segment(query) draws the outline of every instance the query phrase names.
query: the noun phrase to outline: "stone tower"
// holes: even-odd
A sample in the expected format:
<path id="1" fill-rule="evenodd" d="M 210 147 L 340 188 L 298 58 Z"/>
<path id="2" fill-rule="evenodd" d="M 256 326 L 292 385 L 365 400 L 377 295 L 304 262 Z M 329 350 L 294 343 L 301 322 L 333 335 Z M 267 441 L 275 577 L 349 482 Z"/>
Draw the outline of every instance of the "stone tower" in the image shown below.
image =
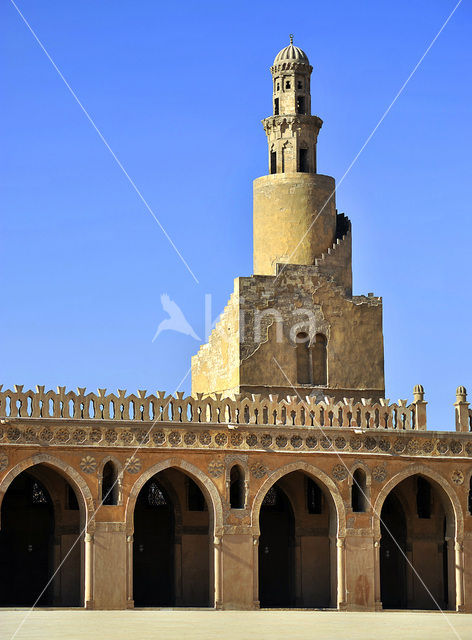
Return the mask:
<path id="1" fill-rule="evenodd" d="M 334 244 L 336 229 L 336 216 L 334 192 L 335 187 L 334 178 L 316 174 L 316 151 L 318 134 L 322 125 L 321 119 L 311 115 L 310 79 L 312 68 L 305 53 L 291 43 L 277 55 L 271 68 L 273 83 L 273 115 L 263 121 L 269 148 L 269 174 L 254 181 L 254 274 L 274 275 L 277 264 L 286 263 L 313 265 L 315 259 Z"/>
<path id="2" fill-rule="evenodd" d="M 336 211 L 334 178 L 317 173 L 316 150 L 322 120 L 311 114 L 310 78 L 313 69 L 306 54 L 294 44 L 291 36 L 290 44 L 278 53 L 272 66 L 273 115 L 263 120 L 269 150 L 269 174 L 254 180 L 254 276 L 247 278 L 236 278 L 234 292 L 208 342 L 192 360 L 192 392 L 207 394 L 254 393 L 288 395 L 328 395 L 338 398 L 378 398 L 384 396 L 382 305 L 380 297 L 352 295 L 351 226 L 349 219 Z"/>

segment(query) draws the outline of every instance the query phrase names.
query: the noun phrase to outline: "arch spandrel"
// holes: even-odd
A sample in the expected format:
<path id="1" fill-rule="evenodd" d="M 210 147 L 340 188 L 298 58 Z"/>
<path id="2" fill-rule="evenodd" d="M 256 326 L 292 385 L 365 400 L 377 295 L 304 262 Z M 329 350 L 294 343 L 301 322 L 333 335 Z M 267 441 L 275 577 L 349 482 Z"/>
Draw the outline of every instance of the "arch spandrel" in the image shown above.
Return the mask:
<path id="1" fill-rule="evenodd" d="M 279 480 L 286 475 L 298 471 L 304 472 L 315 480 L 319 481 L 327 492 L 332 502 L 336 516 L 337 529 L 336 533 L 338 537 L 344 537 L 346 533 L 346 515 L 344 502 L 338 488 L 333 480 L 324 472 L 313 465 L 303 462 L 295 462 L 277 469 L 267 478 L 258 491 L 254 500 L 251 513 L 252 524 L 255 535 L 260 535 L 259 522 L 259 515 L 263 500 L 268 490 Z"/>
<path id="2" fill-rule="evenodd" d="M 78 499 L 81 518 L 86 524 L 86 531 L 89 532 L 93 530 L 94 526 L 94 521 L 92 517 L 95 510 L 95 505 L 90 488 L 85 480 L 78 471 L 71 466 L 60 459 L 45 453 L 39 453 L 23 460 L 10 469 L 9 471 L 0 482 L 0 508 L 4 496 L 8 488 L 15 478 L 23 472 L 34 466 L 42 464 L 58 472 L 78 493 Z"/>
<path id="3" fill-rule="evenodd" d="M 464 535 L 464 518 L 462 508 L 458 497 L 453 488 L 448 482 L 445 477 L 426 466 L 421 464 L 414 464 L 396 474 L 382 487 L 374 503 L 374 534 L 376 539 L 380 539 L 380 515 L 385 500 L 392 490 L 403 481 L 416 475 L 420 475 L 431 481 L 442 490 L 447 499 L 454 515 L 455 535 L 456 539 L 462 540 Z"/>
<path id="4" fill-rule="evenodd" d="M 217 487 L 207 475 L 197 467 L 190 463 L 179 458 L 170 458 L 154 465 L 142 473 L 131 488 L 126 504 L 126 512 L 125 516 L 126 526 L 126 530 L 129 536 L 133 533 L 134 526 L 133 521 L 135 504 L 140 491 L 147 481 L 155 475 L 167 469 L 173 468 L 181 471 L 187 474 L 196 481 L 202 490 L 207 500 L 215 535 L 221 535 L 223 530 L 223 510 L 220 496 Z"/>

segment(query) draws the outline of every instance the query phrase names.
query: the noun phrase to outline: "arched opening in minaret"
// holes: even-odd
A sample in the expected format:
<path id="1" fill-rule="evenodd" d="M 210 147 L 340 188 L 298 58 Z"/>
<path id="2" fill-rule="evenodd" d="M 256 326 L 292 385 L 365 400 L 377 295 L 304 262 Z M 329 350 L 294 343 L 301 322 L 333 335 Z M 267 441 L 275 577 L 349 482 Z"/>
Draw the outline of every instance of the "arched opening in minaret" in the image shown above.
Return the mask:
<path id="1" fill-rule="evenodd" d="M 300 148 L 299 151 L 299 166 L 298 171 L 301 172 L 309 172 L 308 152 L 308 148 Z"/>
<path id="2" fill-rule="evenodd" d="M 270 173 L 273 174 L 277 173 L 277 155 L 276 151 L 272 149 L 270 153 Z"/>
<path id="3" fill-rule="evenodd" d="M 133 568 L 133 596 L 135 607 L 186 606 L 205 607 L 210 606 L 209 512 L 205 497 L 196 481 L 177 469 L 171 468 L 160 472 L 149 479 L 139 492 L 134 509 Z"/>
<path id="4" fill-rule="evenodd" d="M 301 95 L 300 94 L 297 98 L 297 113 L 300 114 L 305 114 L 306 112 L 305 101 L 305 97 Z"/>
<path id="5" fill-rule="evenodd" d="M 323 334 L 317 333 L 314 342 L 312 349 L 313 367 L 313 384 L 316 385 L 323 386 L 327 385 L 327 339 Z"/>
<path id="6" fill-rule="evenodd" d="M 77 607 L 84 603 L 81 598 L 81 579 L 82 549 L 79 498 L 69 483 L 58 473 L 45 465 L 34 465 L 18 475 L 9 486 L 4 496 L 1 509 L 0 550 L 0 606 L 21 607 L 41 606 L 68 607 Z"/>
<path id="7" fill-rule="evenodd" d="M 335 566 L 336 547 L 331 542 L 335 537 L 333 526 L 336 521 L 329 495 L 325 487 L 318 481 L 298 471 L 288 474 L 279 480 L 267 491 L 262 503 L 259 516 L 260 533 L 259 546 L 259 599 L 261 608 L 283 607 L 318 608 L 335 606 L 336 578 L 331 569 Z"/>
<path id="8" fill-rule="evenodd" d="M 381 601 L 384 609 L 455 609 L 454 554 L 454 536 L 455 520 L 452 505 L 449 498 L 441 487 L 427 478 L 419 475 L 414 475 L 402 481 L 390 492 L 382 506 L 381 515 L 380 571 L 381 585 Z"/>
<path id="9" fill-rule="evenodd" d="M 468 501 L 468 509 L 469 515 L 472 515 L 472 475 L 469 481 Z"/>
<path id="10" fill-rule="evenodd" d="M 309 335 L 305 332 L 299 332 L 296 337 L 296 347 L 297 369 L 297 384 L 312 384 L 311 356 L 309 342 Z"/>

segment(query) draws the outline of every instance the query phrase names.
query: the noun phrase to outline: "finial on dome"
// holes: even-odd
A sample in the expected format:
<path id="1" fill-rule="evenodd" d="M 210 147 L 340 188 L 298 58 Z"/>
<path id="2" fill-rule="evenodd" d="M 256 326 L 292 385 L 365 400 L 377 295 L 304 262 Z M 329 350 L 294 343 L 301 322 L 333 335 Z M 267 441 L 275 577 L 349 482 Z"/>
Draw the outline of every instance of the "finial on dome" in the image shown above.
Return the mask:
<path id="1" fill-rule="evenodd" d="M 289 34 L 290 40 L 290 44 L 293 45 L 293 40 L 294 34 Z"/>

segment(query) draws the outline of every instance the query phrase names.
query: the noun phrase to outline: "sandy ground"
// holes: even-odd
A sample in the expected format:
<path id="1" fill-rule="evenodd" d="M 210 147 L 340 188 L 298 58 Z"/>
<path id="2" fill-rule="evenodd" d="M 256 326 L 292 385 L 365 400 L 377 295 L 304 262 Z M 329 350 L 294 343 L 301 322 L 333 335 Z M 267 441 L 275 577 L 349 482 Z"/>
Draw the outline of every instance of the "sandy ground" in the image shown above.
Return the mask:
<path id="1" fill-rule="evenodd" d="M 87 611 L 78 609 L 52 610 L 1 609 L 0 614 L 0 638 L 11 640 L 54 640 L 58 639 L 83 640 L 146 640 L 150 639 L 169 640 L 231 640 L 306 639 L 329 640 L 369 640 L 410 639 L 433 640 L 472 640 L 472 614 L 463 614 L 432 612 L 397 612 L 357 613 L 313 611 L 257 611 L 171 610 Z"/>

